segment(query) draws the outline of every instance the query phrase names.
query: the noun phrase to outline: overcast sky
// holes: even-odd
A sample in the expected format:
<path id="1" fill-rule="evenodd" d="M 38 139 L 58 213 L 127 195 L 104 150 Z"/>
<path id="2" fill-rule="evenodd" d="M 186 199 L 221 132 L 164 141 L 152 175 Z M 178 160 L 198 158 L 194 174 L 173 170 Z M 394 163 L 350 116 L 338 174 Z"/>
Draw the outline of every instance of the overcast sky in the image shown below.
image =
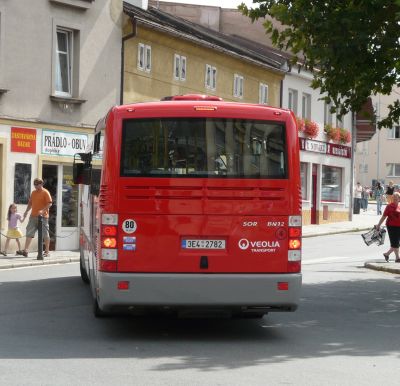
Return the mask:
<path id="1" fill-rule="evenodd" d="M 198 0 L 165 0 L 166 1 L 179 3 L 194 4 L 204 5 L 215 6 L 219 6 L 223 8 L 237 8 L 237 6 L 243 2 L 247 5 L 249 6 L 253 5 L 251 0 Z M 159 1 L 163 1 L 164 0 L 159 0 Z"/>

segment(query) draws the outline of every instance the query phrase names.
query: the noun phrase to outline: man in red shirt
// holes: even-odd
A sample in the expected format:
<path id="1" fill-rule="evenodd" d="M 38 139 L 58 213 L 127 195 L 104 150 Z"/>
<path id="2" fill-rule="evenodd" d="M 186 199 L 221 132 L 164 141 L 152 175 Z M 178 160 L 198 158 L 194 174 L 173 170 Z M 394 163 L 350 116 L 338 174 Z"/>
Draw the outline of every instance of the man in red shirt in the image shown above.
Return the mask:
<path id="1" fill-rule="evenodd" d="M 49 257 L 49 250 L 50 240 L 48 228 L 49 209 L 52 204 L 52 199 L 48 190 L 43 187 L 43 180 L 39 178 L 34 178 L 34 184 L 35 190 L 31 194 L 27 208 L 24 214 L 24 220 L 29 210 L 32 210 L 26 229 L 26 236 L 25 247 L 21 254 L 27 258 L 29 247 L 38 229 L 38 217 L 42 215 L 42 228 L 45 247 L 44 257 Z M 42 242 L 40 239 L 38 242 Z"/>

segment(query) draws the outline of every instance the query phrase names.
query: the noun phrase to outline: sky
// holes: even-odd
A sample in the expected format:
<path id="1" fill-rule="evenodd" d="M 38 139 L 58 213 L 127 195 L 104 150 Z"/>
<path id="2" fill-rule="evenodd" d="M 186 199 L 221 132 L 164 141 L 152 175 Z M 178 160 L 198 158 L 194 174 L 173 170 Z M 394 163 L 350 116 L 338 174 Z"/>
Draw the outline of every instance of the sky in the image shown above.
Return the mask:
<path id="1" fill-rule="evenodd" d="M 180 3 L 193 4 L 205 5 L 212 6 L 218 6 L 224 8 L 237 8 L 237 6 L 243 2 L 248 6 L 252 6 L 252 0 L 166 0 L 164 1 Z M 158 1 L 162 1 L 164 0 L 160 0 Z"/>

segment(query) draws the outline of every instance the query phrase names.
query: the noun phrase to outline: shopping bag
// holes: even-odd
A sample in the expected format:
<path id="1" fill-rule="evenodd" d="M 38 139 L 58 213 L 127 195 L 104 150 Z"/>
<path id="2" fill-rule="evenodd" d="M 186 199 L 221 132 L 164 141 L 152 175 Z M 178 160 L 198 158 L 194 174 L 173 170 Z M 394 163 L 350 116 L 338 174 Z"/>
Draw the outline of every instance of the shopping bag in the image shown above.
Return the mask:
<path id="1" fill-rule="evenodd" d="M 374 227 L 369 231 L 361 235 L 366 245 L 369 246 L 374 243 L 378 245 L 383 245 L 385 240 L 386 233 L 386 229 L 383 227 L 379 229 L 379 230 Z"/>

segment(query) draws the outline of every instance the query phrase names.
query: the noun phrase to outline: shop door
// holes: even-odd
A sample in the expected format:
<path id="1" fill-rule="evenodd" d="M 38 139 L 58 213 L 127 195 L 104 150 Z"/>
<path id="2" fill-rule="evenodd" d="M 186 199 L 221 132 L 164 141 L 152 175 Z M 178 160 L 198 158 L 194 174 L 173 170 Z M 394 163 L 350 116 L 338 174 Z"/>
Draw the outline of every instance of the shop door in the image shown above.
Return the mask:
<path id="1" fill-rule="evenodd" d="M 311 196 L 311 224 L 316 224 L 317 214 L 317 165 L 313 164 L 312 167 L 312 183 Z"/>
<path id="2" fill-rule="evenodd" d="M 72 165 L 48 165 L 43 165 L 42 172 L 42 177 L 44 181 L 44 187 L 49 190 L 53 200 L 53 204 L 50 209 L 49 218 L 49 228 L 51 240 L 50 247 L 51 250 L 76 250 L 79 248 L 78 225 L 78 213 L 79 209 L 78 204 L 78 186 L 73 184 L 72 177 Z"/>

